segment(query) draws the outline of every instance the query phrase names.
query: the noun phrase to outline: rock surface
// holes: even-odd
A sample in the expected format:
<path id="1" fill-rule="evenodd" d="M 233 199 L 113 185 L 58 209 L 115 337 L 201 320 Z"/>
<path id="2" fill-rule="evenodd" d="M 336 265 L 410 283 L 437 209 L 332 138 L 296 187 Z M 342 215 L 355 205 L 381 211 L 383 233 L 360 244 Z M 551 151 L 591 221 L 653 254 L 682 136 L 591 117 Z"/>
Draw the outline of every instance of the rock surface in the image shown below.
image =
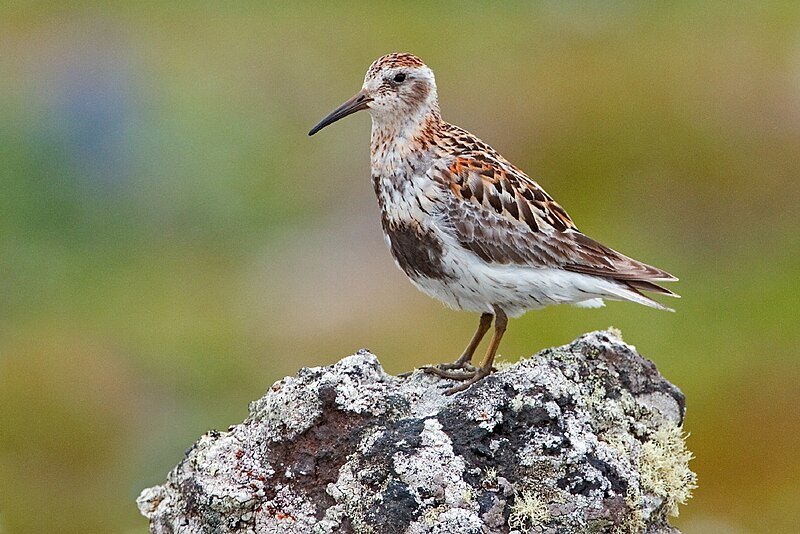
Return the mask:
<path id="1" fill-rule="evenodd" d="M 611 330 L 587 334 L 568 345 L 547 350 L 505 368 L 458 394 L 448 397 L 442 392 L 454 383 L 418 371 L 406 379 L 385 374 L 375 355 L 363 350 L 331 366 L 301 369 L 296 376 L 277 381 L 263 398 L 251 403 L 248 419 L 224 432 L 210 431 L 199 439 L 162 485 L 143 490 L 137 502 L 153 533 L 465 533 L 677 532 L 667 521 L 688 498 L 695 483 L 681 429 L 685 407 L 683 394 L 660 375 L 654 365 Z"/>

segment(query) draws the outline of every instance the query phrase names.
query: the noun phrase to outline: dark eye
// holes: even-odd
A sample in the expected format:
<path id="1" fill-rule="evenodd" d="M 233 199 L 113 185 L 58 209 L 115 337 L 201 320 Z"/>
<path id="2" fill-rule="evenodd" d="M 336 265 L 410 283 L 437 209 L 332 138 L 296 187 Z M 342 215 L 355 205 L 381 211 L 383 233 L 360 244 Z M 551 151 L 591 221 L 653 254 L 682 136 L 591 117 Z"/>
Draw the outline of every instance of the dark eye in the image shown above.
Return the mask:
<path id="1" fill-rule="evenodd" d="M 393 81 L 397 83 L 401 83 L 405 81 L 406 77 L 407 76 L 403 73 L 399 73 L 394 76 Z"/>

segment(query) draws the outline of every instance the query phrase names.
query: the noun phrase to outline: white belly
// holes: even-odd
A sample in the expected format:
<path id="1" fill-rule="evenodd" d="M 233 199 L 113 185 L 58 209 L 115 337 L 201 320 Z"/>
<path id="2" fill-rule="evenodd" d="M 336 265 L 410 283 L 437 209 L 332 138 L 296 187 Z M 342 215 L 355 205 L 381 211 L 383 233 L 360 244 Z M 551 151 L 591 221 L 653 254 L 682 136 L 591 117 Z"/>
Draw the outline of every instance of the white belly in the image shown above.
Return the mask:
<path id="1" fill-rule="evenodd" d="M 443 264 L 448 276 L 434 279 L 417 276 L 409 276 L 415 286 L 427 295 L 442 301 L 451 308 L 468 311 L 493 313 L 493 305 L 499 305 L 509 317 L 518 317 L 527 311 L 557 304 L 574 304 L 587 307 L 603 306 L 602 298 L 614 298 L 617 284 L 613 281 L 587 275 L 551 268 L 541 268 L 487 263 L 468 250 L 463 248 L 452 237 L 439 233 L 445 244 Z"/>

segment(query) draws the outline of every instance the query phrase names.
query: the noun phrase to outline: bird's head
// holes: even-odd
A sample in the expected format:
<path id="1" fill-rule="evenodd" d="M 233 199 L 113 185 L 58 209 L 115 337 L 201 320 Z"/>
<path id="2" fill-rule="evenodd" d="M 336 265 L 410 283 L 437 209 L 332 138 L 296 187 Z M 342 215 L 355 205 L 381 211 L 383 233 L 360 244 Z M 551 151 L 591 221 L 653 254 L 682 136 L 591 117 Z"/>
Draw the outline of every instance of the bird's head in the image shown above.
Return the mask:
<path id="1" fill-rule="evenodd" d="M 418 57 L 408 53 L 393 53 L 381 57 L 374 62 L 367 71 L 361 91 L 336 109 L 318 123 L 308 134 L 312 135 L 336 121 L 360 110 L 368 109 L 375 125 L 387 126 L 408 124 L 410 126 L 423 123 L 429 115 L 433 114 L 438 118 L 439 111 L 434 74 Z"/>

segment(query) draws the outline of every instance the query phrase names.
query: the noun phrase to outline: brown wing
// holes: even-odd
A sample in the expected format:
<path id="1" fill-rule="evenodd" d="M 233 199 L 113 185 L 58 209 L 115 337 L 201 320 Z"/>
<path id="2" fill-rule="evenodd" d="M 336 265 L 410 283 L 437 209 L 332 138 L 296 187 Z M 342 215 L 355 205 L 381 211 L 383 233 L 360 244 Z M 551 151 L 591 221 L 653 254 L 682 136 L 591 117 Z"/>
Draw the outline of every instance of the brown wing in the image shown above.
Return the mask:
<path id="1" fill-rule="evenodd" d="M 445 218 L 454 230 L 461 244 L 488 262 L 560 268 L 570 271 L 628 281 L 677 280 L 667 272 L 634 260 L 607 247 L 581 233 L 563 209 L 537 184 L 521 171 L 500 157 L 496 158 L 484 152 L 478 159 L 471 155 L 457 158 L 443 174 L 443 180 L 452 194 L 445 206 Z M 641 289 L 670 293 L 656 284 L 632 284 Z"/>

